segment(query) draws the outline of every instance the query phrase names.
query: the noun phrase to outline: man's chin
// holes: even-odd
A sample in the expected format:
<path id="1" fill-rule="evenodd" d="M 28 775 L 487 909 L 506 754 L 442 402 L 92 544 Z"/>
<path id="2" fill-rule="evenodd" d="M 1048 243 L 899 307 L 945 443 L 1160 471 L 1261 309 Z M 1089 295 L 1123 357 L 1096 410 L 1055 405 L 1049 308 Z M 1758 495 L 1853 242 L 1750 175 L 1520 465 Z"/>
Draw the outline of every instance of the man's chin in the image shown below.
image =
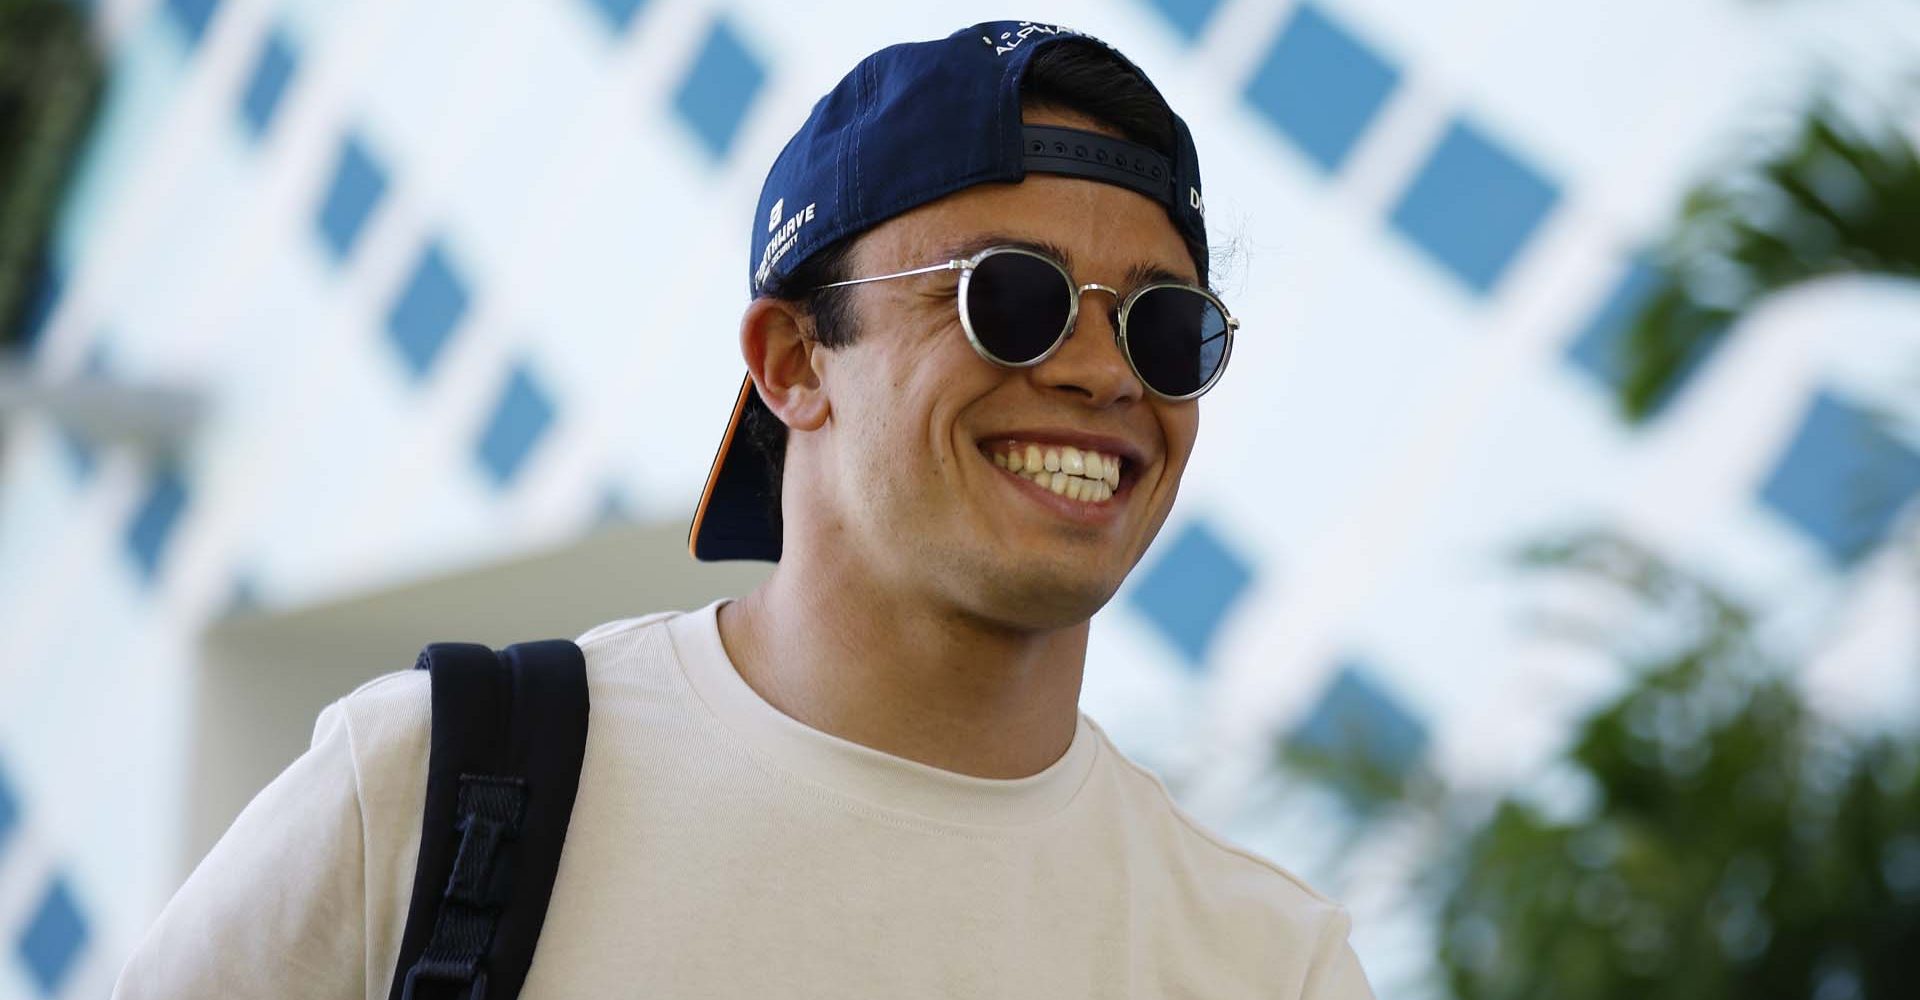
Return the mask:
<path id="1" fill-rule="evenodd" d="M 1072 627 L 1084 623 L 1109 602 L 1117 590 L 1119 580 L 1073 567 L 1031 563 L 1004 566 L 980 587 L 982 613 L 1016 628 L 1039 631 Z"/>

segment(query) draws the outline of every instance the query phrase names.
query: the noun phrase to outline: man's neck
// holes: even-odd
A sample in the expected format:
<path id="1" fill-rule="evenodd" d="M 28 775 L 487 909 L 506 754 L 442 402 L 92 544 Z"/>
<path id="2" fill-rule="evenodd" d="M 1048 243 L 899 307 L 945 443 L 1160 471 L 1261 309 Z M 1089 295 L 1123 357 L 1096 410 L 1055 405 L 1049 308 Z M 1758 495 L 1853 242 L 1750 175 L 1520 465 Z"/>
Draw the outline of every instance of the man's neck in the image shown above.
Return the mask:
<path id="1" fill-rule="evenodd" d="M 786 561 L 759 589 L 720 608 L 719 628 L 725 650 L 745 682 L 781 712 L 813 728 L 868 747 L 945 770 L 978 777 L 1015 778 L 1036 774 L 1063 756 L 1074 736 L 1088 625 L 1040 633 L 999 628 L 885 592 L 883 588 L 854 593 L 805 578 L 795 561 Z"/>

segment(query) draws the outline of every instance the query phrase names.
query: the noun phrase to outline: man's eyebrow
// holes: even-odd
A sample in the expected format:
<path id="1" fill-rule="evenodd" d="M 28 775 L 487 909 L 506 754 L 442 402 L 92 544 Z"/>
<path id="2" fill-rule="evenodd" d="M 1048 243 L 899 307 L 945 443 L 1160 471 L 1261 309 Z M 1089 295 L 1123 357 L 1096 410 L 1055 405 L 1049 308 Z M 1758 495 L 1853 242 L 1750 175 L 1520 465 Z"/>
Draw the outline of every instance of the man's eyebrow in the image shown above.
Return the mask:
<path id="1" fill-rule="evenodd" d="M 1166 282 L 1184 284 L 1196 284 L 1192 279 L 1159 265 L 1146 263 L 1136 263 L 1128 269 L 1125 280 L 1128 289 L 1152 283 Z"/>
<path id="2" fill-rule="evenodd" d="M 948 259 L 965 259 L 992 246 L 1011 246 L 1043 254 L 1065 263 L 1071 264 L 1071 255 L 1062 247 L 1049 241 L 1017 236 L 1004 233 L 991 232 L 978 234 L 950 245 L 943 252 Z"/>
<path id="3" fill-rule="evenodd" d="M 943 252 L 946 259 L 965 259 L 991 246 L 1012 246 L 1046 255 L 1066 264 L 1071 273 L 1073 264 L 1072 255 L 1063 247 L 1050 241 L 1001 233 L 982 233 L 948 245 Z M 1128 268 L 1124 278 L 1123 292 L 1142 285 L 1161 282 L 1192 284 L 1192 279 L 1161 265 L 1147 262 L 1136 262 Z"/>

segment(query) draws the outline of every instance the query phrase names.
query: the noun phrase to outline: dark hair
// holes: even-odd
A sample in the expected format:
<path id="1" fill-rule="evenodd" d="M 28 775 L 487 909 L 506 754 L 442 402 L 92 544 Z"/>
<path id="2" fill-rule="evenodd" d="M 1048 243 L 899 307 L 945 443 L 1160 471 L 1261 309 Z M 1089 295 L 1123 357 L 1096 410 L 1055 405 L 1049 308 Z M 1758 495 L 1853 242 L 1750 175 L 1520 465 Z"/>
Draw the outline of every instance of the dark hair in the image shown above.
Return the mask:
<path id="1" fill-rule="evenodd" d="M 1071 38 L 1047 44 L 1030 58 L 1020 84 L 1023 107 L 1078 114 L 1171 158 L 1175 140 L 1171 110 L 1153 87 L 1105 45 L 1088 39 Z M 773 278 L 761 290 L 760 295 L 792 301 L 813 321 L 816 339 L 824 347 L 835 348 L 852 344 L 858 336 L 849 287 L 819 289 L 820 285 L 848 279 L 847 266 L 858 232 L 821 248 L 786 276 Z M 770 468 L 772 520 L 777 529 L 780 523 L 780 495 L 788 433 L 785 425 L 765 406 L 749 406 L 742 425 L 746 438 L 764 453 Z M 1198 243 L 1187 241 L 1202 284 L 1207 282 L 1207 255 Z"/>
<path id="2" fill-rule="evenodd" d="M 1076 113 L 1119 132 L 1126 139 L 1147 146 L 1171 158 L 1174 153 L 1174 134 L 1171 111 L 1156 90 L 1134 70 L 1101 43 L 1078 38 L 1063 40 L 1043 47 L 1031 57 L 1020 84 L 1023 107 Z"/>

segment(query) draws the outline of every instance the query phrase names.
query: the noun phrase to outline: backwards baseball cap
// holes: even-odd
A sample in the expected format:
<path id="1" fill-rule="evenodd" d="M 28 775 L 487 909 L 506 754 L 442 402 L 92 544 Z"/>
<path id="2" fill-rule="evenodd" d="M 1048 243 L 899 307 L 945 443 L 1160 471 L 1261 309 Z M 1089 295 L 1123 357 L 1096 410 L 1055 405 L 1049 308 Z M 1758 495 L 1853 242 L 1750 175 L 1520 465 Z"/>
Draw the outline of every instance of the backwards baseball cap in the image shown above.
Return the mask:
<path id="1" fill-rule="evenodd" d="M 1204 267 L 1206 242 L 1197 155 L 1185 122 L 1171 113 L 1172 158 L 1134 142 L 1087 130 L 1023 124 L 1021 81 L 1035 51 L 1068 38 L 1096 43 L 1153 88 L 1139 67 L 1103 42 L 1067 28 L 1019 20 L 978 23 L 940 40 L 892 45 L 865 58 L 819 101 L 773 163 L 763 187 L 755 217 L 749 265 L 749 291 L 755 297 L 799 268 L 813 253 L 914 208 L 981 183 L 1018 183 L 1031 171 L 1075 176 L 1130 188 L 1161 203 Z M 781 536 L 772 463 L 743 428 L 751 408 L 765 409 L 750 376 L 743 381 L 692 523 L 688 545 L 696 560 L 779 560 Z"/>

